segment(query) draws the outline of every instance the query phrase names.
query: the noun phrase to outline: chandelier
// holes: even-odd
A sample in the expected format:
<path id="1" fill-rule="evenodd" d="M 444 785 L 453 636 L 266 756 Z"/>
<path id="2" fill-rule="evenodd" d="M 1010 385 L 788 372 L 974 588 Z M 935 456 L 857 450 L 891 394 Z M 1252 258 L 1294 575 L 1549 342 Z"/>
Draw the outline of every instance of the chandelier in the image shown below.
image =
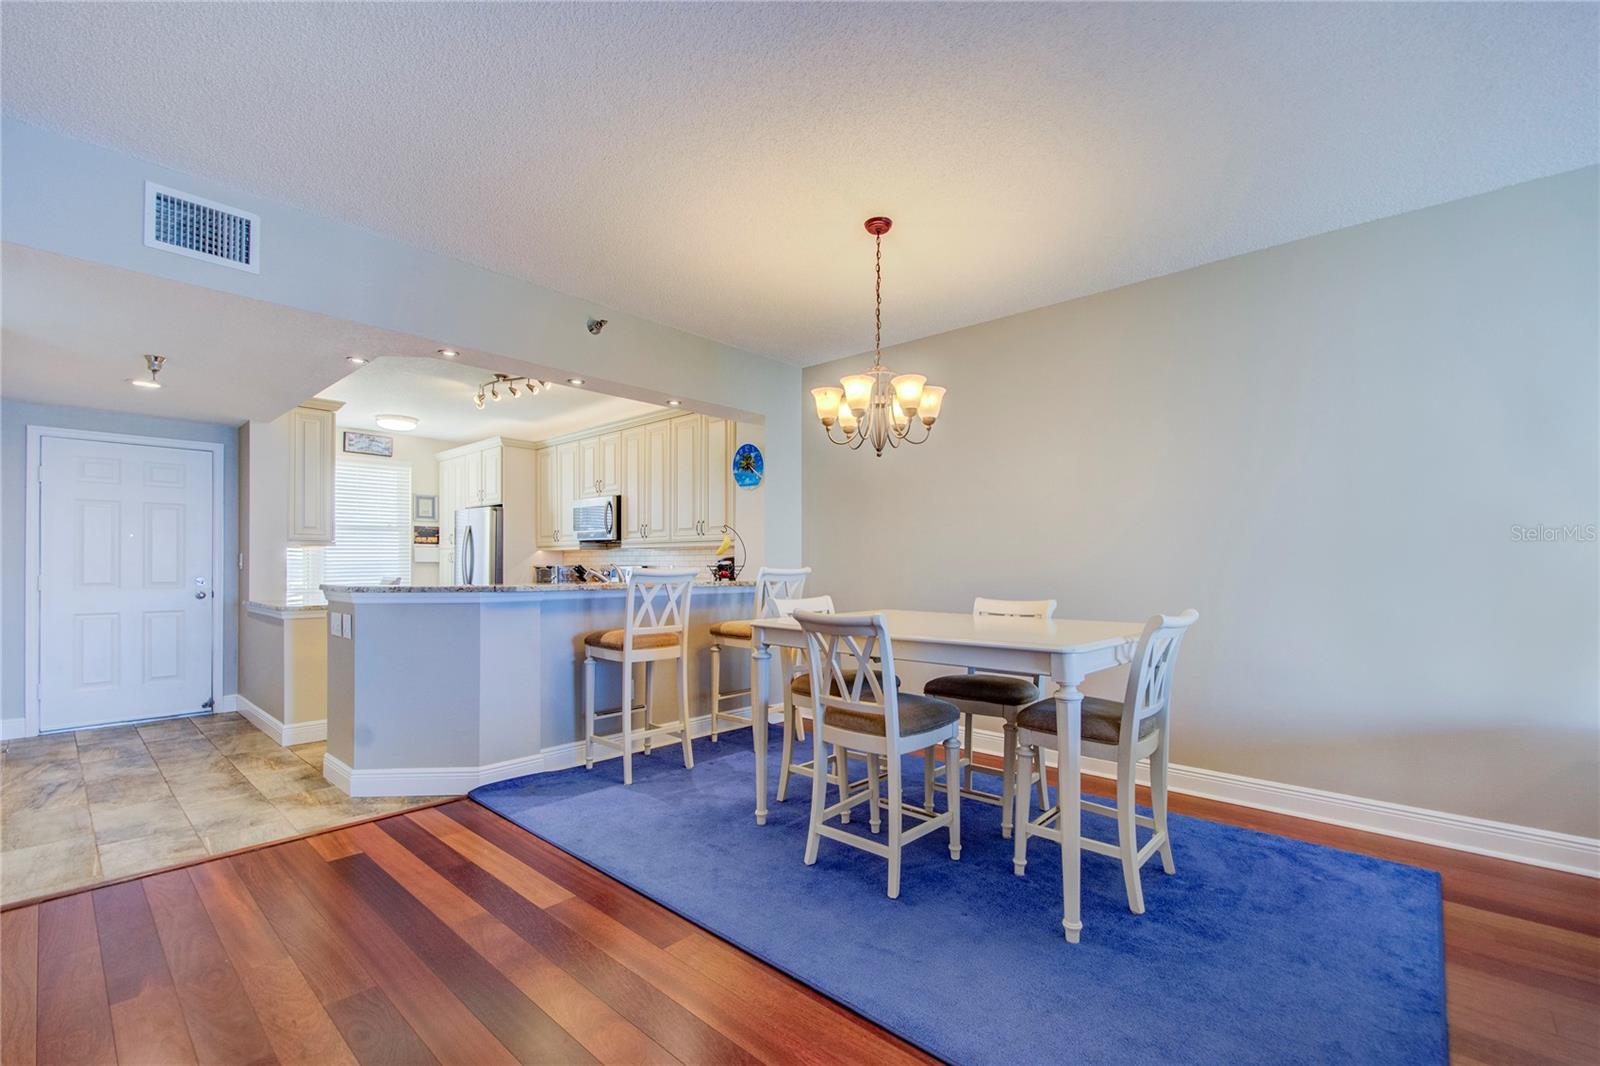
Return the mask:
<path id="1" fill-rule="evenodd" d="M 496 373 L 492 380 L 480 385 L 473 399 L 475 407 L 480 410 L 484 409 L 487 400 L 498 402 L 504 394 L 514 399 L 521 395 L 534 396 L 545 390 L 553 390 L 554 386 L 553 382 Z"/>
<path id="2" fill-rule="evenodd" d="M 939 414 L 946 389 L 928 385 L 923 374 L 894 374 L 881 364 L 881 239 L 893 224 L 888 217 L 873 217 L 865 221 L 865 229 L 876 238 L 874 363 L 867 372 L 842 377 L 840 387 L 821 387 L 812 390 L 817 416 L 830 442 L 858 449 L 869 440 L 877 456 L 881 457 L 885 447 L 898 447 L 901 443 L 918 444 L 926 441 Z M 913 421 L 922 423 L 922 436 L 913 436 Z M 844 438 L 837 438 L 832 429 L 837 424 Z"/>

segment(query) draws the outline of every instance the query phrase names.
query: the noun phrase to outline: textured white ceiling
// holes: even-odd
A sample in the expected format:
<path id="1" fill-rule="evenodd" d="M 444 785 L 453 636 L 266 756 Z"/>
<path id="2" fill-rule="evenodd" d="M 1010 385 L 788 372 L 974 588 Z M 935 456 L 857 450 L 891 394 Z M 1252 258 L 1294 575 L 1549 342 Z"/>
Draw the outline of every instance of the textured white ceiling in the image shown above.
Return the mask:
<path id="1" fill-rule="evenodd" d="M 12 115 L 760 353 L 808 363 L 871 346 L 871 246 L 860 220 L 878 212 L 897 220 L 886 244 L 885 342 L 902 341 L 1596 161 L 1597 9 L 1594 4 L 1041 4 L 1033 5 L 589 4 L 5 4 L 2 101 Z"/>
<path id="2" fill-rule="evenodd" d="M 404 414 L 419 419 L 416 435 L 452 442 L 467 442 L 495 435 L 535 441 L 625 420 L 663 409 L 654 405 L 605 395 L 560 383 L 551 391 L 488 402 L 481 411 L 471 402 L 480 384 L 492 378 L 494 373 L 456 361 L 391 356 L 380 358 L 319 393 L 321 397 L 345 403 L 338 416 L 341 426 L 382 430 L 374 420 L 380 414 Z"/>

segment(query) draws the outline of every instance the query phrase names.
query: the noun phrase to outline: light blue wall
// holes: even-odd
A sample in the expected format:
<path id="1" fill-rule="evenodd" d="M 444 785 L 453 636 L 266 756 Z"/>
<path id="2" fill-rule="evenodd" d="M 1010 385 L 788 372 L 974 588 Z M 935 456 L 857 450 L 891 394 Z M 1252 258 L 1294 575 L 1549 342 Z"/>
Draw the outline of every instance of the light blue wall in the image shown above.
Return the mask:
<path id="1" fill-rule="evenodd" d="M 238 593 L 238 427 L 70 407 L 44 405 L 7 400 L 0 401 L 0 620 L 4 626 L 0 639 L 3 667 L 0 684 L 4 719 L 24 717 L 26 440 L 29 425 L 217 443 L 223 446 L 222 470 L 224 479 L 224 571 L 221 577 L 224 617 L 223 679 L 217 697 L 236 692 Z"/>
<path id="2" fill-rule="evenodd" d="M 598 383 L 615 382 L 759 416 L 766 423 L 766 558 L 777 564 L 797 564 L 800 556 L 800 371 L 794 367 L 418 248 L 403 242 L 303 212 L 134 158 L 7 119 L 3 126 L 3 233 L 10 242 L 422 337 L 539 366 L 568 369 Z M 261 274 L 248 274 L 144 247 L 142 233 L 142 194 L 147 179 L 261 215 Z M 590 316 L 609 319 L 604 335 L 591 338 L 581 326 Z"/>

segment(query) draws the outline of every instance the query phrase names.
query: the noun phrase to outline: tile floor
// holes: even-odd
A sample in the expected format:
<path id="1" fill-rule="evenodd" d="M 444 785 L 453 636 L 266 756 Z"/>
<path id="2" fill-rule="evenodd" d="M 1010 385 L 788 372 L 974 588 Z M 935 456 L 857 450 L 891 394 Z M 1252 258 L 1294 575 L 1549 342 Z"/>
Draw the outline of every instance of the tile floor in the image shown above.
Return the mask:
<path id="1" fill-rule="evenodd" d="M 0 758 L 0 901 L 5 903 L 113 879 L 412 806 L 427 798 L 352 799 L 322 778 L 321 765 L 325 745 L 319 742 L 284 749 L 240 716 L 229 713 L 43 736 L 7 742 Z"/>

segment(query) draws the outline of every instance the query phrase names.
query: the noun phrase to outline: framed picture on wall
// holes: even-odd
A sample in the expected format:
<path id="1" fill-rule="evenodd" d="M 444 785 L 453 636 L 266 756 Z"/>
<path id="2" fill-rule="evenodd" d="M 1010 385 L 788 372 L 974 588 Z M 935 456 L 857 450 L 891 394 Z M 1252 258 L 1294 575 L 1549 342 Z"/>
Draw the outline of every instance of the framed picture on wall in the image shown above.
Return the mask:
<path id="1" fill-rule="evenodd" d="M 438 509 L 437 495 L 414 495 L 414 518 L 419 521 L 433 521 L 438 519 L 437 509 Z"/>
<path id="2" fill-rule="evenodd" d="M 423 545 L 438 545 L 440 541 L 440 531 L 438 526 L 426 526 L 418 525 L 413 527 L 414 531 L 414 544 Z"/>
<path id="3" fill-rule="evenodd" d="M 343 450 L 347 453 L 387 457 L 393 457 L 393 437 L 360 431 L 344 430 L 343 435 Z"/>

